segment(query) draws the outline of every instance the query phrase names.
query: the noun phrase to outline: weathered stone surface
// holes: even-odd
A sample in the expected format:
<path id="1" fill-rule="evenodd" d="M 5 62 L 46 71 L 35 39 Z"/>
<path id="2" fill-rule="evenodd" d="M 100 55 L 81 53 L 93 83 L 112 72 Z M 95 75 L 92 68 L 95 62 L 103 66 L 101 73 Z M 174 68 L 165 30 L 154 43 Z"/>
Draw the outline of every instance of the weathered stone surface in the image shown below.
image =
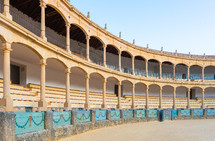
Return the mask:
<path id="1" fill-rule="evenodd" d="M 48 133 L 48 130 L 43 130 L 41 131 L 33 132 L 31 133 L 27 133 L 19 135 L 16 135 L 16 141 L 45 141 L 49 140 L 48 135 L 47 137 Z"/>
<path id="2" fill-rule="evenodd" d="M 44 117 L 44 126 L 48 133 L 47 134 L 47 139 L 50 141 L 54 139 L 54 135 L 52 129 L 53 131 L 53 112 L 49 111 L 46 111 Z"/>
<path id="3" fill-rule="evenodd" d="M 13 112 L 0 112 L 0 131 L 1 141 L 15 141 L 15 113 Z"/>
<path id="4" fill-rule="evenodd" d="M 58 140 L 62 138 L 65 138 L 71 136 L 75 134 L 74 131 L 75 129 L 73 125 L 69 125 L 69 126 L 58 127 L 54 127 L 52 131 L 54 132 L 52 133 L 54 136 L 53 140 Z"/>

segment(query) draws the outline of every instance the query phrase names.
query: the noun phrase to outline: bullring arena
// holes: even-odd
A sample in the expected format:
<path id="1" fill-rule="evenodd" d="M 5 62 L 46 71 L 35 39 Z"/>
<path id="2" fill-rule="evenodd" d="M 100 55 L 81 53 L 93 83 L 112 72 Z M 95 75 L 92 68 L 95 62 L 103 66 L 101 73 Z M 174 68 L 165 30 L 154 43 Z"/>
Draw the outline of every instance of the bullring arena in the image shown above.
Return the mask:
<path id="1" fill-rule="evenodd" d="M 164 120 L 210 119 L 215 117 L 215 56 L 206 56 L 159 51 L 150 49 L 149 46 L 143 47 L 136 46 L 135 42 L 131 43 L 127 42 L 116 36 L 108 32 L 106 27 L 102 28 L 90 20 L 90 16 L 85 16 L 66 0 L 0 0 L 0 47 L 2 50 L 0 52 L 0 111 L 0 132 L 1 140 L 56 140 L 74 135 L 98 128 L 129 123 Z"/>

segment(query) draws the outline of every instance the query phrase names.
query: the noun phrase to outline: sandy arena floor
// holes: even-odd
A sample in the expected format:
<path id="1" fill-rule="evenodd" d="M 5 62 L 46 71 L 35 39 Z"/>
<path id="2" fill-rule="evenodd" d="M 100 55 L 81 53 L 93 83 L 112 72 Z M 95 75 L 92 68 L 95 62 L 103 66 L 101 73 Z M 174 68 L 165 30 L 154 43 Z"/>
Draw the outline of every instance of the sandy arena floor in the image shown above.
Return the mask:
<path id="1" fill-rule="evenodd" d="M 76 135 L 70 138 L 64 139 L 61 141 L 215 141 L 215 120 L 187 120 L 183 121 L 175 121 L 155 122 L 141 123 L 133 124 L 129 124 L 118 126 L 105 128 L 94 130 L 78 135 Z"/>

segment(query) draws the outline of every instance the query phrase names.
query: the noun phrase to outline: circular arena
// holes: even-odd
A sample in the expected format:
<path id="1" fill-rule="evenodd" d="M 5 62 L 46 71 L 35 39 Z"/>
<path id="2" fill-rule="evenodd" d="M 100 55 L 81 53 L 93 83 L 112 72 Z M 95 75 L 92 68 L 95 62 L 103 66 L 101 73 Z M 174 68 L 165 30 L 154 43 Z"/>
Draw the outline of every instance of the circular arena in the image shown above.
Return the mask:
<path id="1" fill-rule="evenodd" d="M 111 128 L 134 128 L 141 125 L 140 130 L 145 127 L 157 133 L 157 129 L 148 128 L 147 125 L 154 126 L 163 126 L 174 130 L 170 120 L 211 119 L 215 117 L 215 56 L 185 54 L 154 50 L 149 48 L 149 46 L 143 47 L 136 46 L 135 42 L 130 43 L 108 32 L 106 27 L 102 28 L 90 20 L 90 16 L 83 15 L 80 11 L 70 4 L 69 0 L 0 0 L 0 108 L 0 131 L 1 140 L 27 140 L 31 139 L 40 140 L 56 140 L 99 128 L 130 123 L 153 121 L 169 121 L 162 123 L 142 123 L 131 125 L 126 125 Z M 174 121 L 173 124 L 185 125 L 188 121 Z M 203 120 L 198 122 L 207 123 L 211 121 L 211 125 L 215 120 Z M 178 128 L 178 134 L 183 132 Z M 210 125 L 207 130 L 210 132 Z M 193 137 L 196 140 L 201 139 Z M 109 128 L 100 130 L 108 130 Z M 195 123 L 198 121 L 191 121 Z"/>

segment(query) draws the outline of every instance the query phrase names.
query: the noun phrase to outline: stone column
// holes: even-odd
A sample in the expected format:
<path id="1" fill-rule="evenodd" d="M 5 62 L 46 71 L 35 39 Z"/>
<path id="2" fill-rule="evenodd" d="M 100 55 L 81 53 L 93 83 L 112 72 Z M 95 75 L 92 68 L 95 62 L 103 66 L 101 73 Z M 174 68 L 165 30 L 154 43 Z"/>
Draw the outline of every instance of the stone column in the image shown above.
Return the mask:
<path id="1" fill-rule="evenodd" d="M 204 99 L 205 95 L 205 90 L 206 89 L 202 88 L 202 109 L 205 109 L 204 101 L 205 97 Z"/>
<path id="2" fill-rule="evenodd" d="M 204 75 L 205 67 L 202 67 L 202 80 L 204 83 Z"/>
<path id="3" fill-rule="evenodd" d="M 10 0 L 4 0 L 4 6 L 3 15 L 5 15 L 8 19 L 12 20 L 12 17 L 10 13 Z"/>
<path id="4" fill-rule="evenodd" d="M 107 108 L 106 101 L 106 87 L 107 79 L 105 77 L 103 80 L 103 101 L 102 108 L 106 109 Z"/>
<path id="5" fill-rule="evenodd" d="M 121 81 L 119 81 L 118 86 L 118 103 L 117 108 L 120 109 L 121 109 Z"/>
<path id="6" fill-rule="evenodd" d="M 188 66 L 187 69 L 187 80 L 190 81 L 190 66 Z"/>
<path id="7" fill-rule="evenodd" d="M 160 87 L 159 98 L 159 108 L 162 109 L 162 87 Z"/>
<path id="8" fill-rule="evenodd" d="M 88 73 L 86 76 L 86 86 L 85 90 L 86 88 L 85 102 L 85 108 L 88 109 L 90 108 L 89 101 L 89 82 L 90 76 Z"/>
<path id="9" fill-rule="evenodd" d="M 86 37 L 86 55 L 87 61 L 90 61 L 90 36 L 88 34 Z"/>
<path id="10" fill-rule="evenodd" d="M 190 109 L 190 88 L 188 88 L 188 92 L 187 101 L 187 109 Z"/>
<path id="11" fill-rule="evenodd" d="M 40 61 L 41 71 L 40 87 L 40 101 L 38 103 L 38 107 L 40 107 L 40 111 L 46 111 L 47 109 L 47 103 L 45 99 L 46 80 L 46 64 L 47 66 L 46 61 L 45 59 L 41 59 Z"/>
<path id="12" fill-rule="evenodd" d="M 64 104 L 64 109 L 65 107 L 68 111 L 69 110 L 71 109 L 70 96 L 70 73 L 71 73 L 69 68 L 68 67 L 65 71 L 66 77 L 66 100 Z"/>
<path id="13" fill-rule="evenodd" d="M 146 77 L 148 77 L 148 60 L 145 60 L 145 65 L 146 67 L 145 66 Z"/>
<path id="14" fill-rule="evenodd" d="M 122 71 L 121 68 L 121 51 L 118 51 L 119 59 L 119 71 L 121 72 Z"/>
<path id="15" fill-rule="evenodd" d="M 135 109 L 135 84 L 133 84 L 132 87 L 132 104 L 131 108 L 134 109 Z"/>
<path id="16" fill-rule="evenodd" d="M 107 67 L 106 62 L 106 51 L 107 45 L 104 45 L 103 48 L 103 66 L 106 67 Z"/>
<path id="17" fill-rule="evenodd" d="M 42 0 L 40 0 L 41 14 L 41 38 L 45 40 L 46 42 L 47 40 L 45 30 L 45 13 L 46 3 Z"/>
<path id="18" fill-rule="evenodd" d="M 174 86 L 173 91 L 173 109 L 174 109 L 178 108 L 176 106 L 176 88 Z"/>
<path id="19" fill-rule="evenodd" d="M 10 90 L 10 52 L 12 51 L 11 46 L 11 44 L 7 42 L 3 42 L 5 43 L 2 43 L 2 48 L 4 56 L 3 63 L 3 97 L 0 101 L 0 106 L 1 106 L 5 107 L 5 111 L 13 111 L 13 100 L 11 99 Z"/>
<path id="20" fill-rule="evenodd" d="M 149 97 L 148 90 L 149 92 L 149 87 L 150 86 L 146 85 L 146 109 L 149 109 Z"/>
<path id="21" fill-rule="evenodd" d="M 71 53 L 70 46 L 70 27 L 71 27 L 70 23 L 66 23 L 66 51 L 69 53 Z"/>
<path id="22" fill-rule="evenodd" d="M 44 114 L 44 127 L 47 131 L 47 136 L 48 140 L 51 140 L 49 141 L 54 140 L 55 136 L 54 138 L 53 125 L 53 112 L 51 111 L 46 111 Z"/>
<path id="23" fill-rule="evenodd" d="M 162 62 L 159 62 L 159 67 L 160 71 L 158 72 L 160 72 L 160 76 L 159 76 L 161 80 L 162 78 Z"/>
<path id="24" fill-rule="evenodd" d="M 176 77 L 176 65 L 174 63 L 173 68 L 173 78 L 175 81 Z"/>
<path id="25" fill-rule="evenodd" d="M 135 56 L 132 56 L 132 74 L 135 75 Z"/>

